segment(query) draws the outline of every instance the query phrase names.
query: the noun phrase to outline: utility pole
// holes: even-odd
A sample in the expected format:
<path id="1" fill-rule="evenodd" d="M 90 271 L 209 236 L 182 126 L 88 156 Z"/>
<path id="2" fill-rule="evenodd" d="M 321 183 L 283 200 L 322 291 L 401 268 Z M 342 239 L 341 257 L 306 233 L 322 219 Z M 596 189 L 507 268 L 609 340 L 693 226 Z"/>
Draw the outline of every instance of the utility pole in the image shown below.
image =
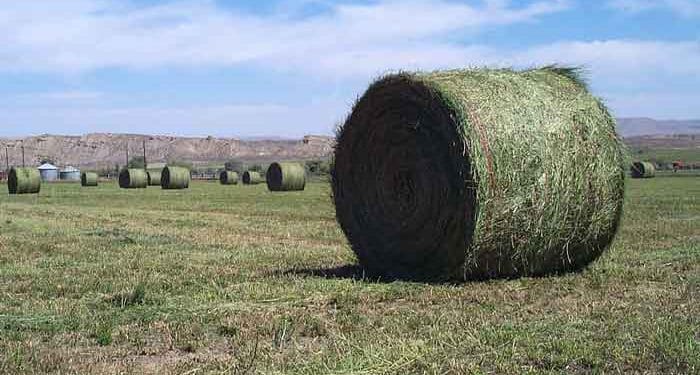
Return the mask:
<path id="1" fill-rule="evenodd" d="M 21 146 L 22 154 L 22 167 L 24 168 L 26 167 L 25 162 L 25 148 L 23 144 L 23 142 Z"/>
<path id="2" fill-rule="evenodd" d="M 129 145 L 127 140 L 126 149 L 126 163 L 124 169 L 128 169 L 129 167 Z"/>
<path id="3" fill-rule="evenodd" d="M 8 147 L 7 144 L 5 149 L 6 163 L 6 169 L 9 173 L 10 168 L 9 163 L 9 156 Z"/>
<path id="4" fill-rule="evenodd" d="M 144 170 L 147 170 L 147 166 L 146 151 L 146 140 L 144 137 L 143 142 L 143 154 L 144 166 Z"/>

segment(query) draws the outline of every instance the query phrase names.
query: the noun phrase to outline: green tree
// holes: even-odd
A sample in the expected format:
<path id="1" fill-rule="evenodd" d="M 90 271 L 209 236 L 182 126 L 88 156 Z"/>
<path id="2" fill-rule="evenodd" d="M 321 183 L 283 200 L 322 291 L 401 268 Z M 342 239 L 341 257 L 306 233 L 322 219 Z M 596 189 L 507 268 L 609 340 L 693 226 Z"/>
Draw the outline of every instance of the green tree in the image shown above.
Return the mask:
<path id="1" fill-rule="evenodd" d="M 232 159 L 226 162 L 225 162 L 224 166 L 225 170 L 230 171 L 234 171 L 238 173 L 242 173 L 245 171 L 245 167 L 242 161 L 236 159 Z"/>
<path id="2" fill-rule="evenodd" d="M 141 169 L 145 168 L 145 162 L 143 156 L 137 156 L 130 158 L 127 168 L 132 169 Z"/>

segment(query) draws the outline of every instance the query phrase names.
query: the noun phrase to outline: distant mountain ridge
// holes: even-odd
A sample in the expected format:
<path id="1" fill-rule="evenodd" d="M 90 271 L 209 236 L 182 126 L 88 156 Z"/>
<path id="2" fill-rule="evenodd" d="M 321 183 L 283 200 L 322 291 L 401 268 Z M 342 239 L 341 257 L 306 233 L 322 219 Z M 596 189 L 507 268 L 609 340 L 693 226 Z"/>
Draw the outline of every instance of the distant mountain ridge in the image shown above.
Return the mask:
<path id="1" fill-rule="evenodd" d="M 628 137 L 650 135 L 694 134 L 700 134 L 700 120 L 657 120 L 649 118 L 639 117 L 641 118 L 618 118 L 618 130 L 623 137 Z"/>
<path id="2" fill-rule="evenodd" d="M 245 139 L 206 137 L 185 137 L 158 135 L 95 133 L 79 136 L 43 135 L 20 138 L 0 138 L 0 151 L 8 146 L 11 165 L 21 165 L 21 144 L 25 146 L 26 164 L 37 165 L 42 159 L 49 159 L 62 166 L 71 165 L 86 168 L 111 168 L 125 163 L 127 144 L 131 156 L 142 155 L 142 141 L 147 141 L 147 160 L 152 163 L 162 163 L 174 160 L 191 162 L 198 164 L 222 163 L 227 160 L 236 159 L 247 161 L 302 160 L 325 158 L 329 157 L 333 150 L 334 137 L 323 135 L 308 135 L 301 139 L 287 139 L 275 137 L 257 137 Z M 628 144 L 640 146 L 645 145 L 689 148 L 697 148 L 700 137 L 693 136 L 700 133 L 700 120 L 670 121 L 641 118 L 620 118 L 618 122 L 618 129 Z M 1 155 L 2 164 L 4 168 L 4 155 Z M 672 136 L 681 134 L 689 137 Z"/>

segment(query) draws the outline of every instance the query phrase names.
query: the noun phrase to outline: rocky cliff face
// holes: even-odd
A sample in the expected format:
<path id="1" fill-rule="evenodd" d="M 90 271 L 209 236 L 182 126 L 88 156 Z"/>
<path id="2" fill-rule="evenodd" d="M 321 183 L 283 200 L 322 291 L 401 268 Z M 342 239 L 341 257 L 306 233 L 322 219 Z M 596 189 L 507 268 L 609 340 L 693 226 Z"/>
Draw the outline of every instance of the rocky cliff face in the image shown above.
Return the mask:
<path id="1" fill-rule="evenodd" d="M 21 165 L 21 145 L 25 148 L 26 165 L 36 165 L 43 159 L 50 159 L 60 166 L 71 165 L 87 168 L 110 168 L 117 164 L 125 165 L 127 147 L 131 156 L 143 155 L 142 144 L 146 141 L 146 155 L 149 163 L 164 162 L 171 160 L 190 162 L 194 164 L 205 164 L 233 159 L 262 161 L 281 160 L 299 160 L 325 158 L 331 154 L 333 139 L 325 136 L 308 136 L 301 140 L 261 140 L 249 141 L 230 138 L 216 138 L 212 137 L 202 138 L 121 134 L 89 134 L 82 136 L 69 136 L 47 135 L 36 136 L 19 139 L 0 139 L 0 147 L 2 167 L 5 163 L 4 149 L 8 146 L 10 165 Z"/>

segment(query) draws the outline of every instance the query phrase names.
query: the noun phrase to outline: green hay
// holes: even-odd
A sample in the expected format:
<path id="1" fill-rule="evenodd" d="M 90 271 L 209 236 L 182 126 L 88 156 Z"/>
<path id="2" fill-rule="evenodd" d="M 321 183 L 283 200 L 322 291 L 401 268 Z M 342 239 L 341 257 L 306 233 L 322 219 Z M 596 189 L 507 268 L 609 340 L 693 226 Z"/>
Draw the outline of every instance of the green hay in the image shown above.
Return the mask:
<path id="1" fill-rule="evenodd" d="M 81 175 L 81 186 L 84 187 L 94 187 L 98 186 L 98 174 L 93 172 L 82 172 Z"/>
<path id="2" fill-rule="evenodd" d="M 231 171 L 222 171 L 219 176 L 220 182 L 223 185 L 234 185 L 238 184 L 239 177 L 237 172 Z"/>
<path id="3" fill-rule="evenodd" d="M 145 170 L 141 169 L 123 169 L 119 175 L 119 184 L 120 188 L 127 189 L 137 189 L 146 188 L 148 184 L 148 177 Z"/>
<path id="4" fill-rule="evenodd" d="M 148 185 L 151 186 L 161 186 L 161 176 L 162 170 L 160 169 L 156 169 L 158 170 L 147 170 Z"/>
<path id="5" fill-rule="evenodd" d="M 41 175 L 37 168 L 13 168 L 10 169 L 8 177 L 8 191 L 10 195 L 21 194 L 39 194 L 41 187 Z"/>
<path id="6" fill-rule="evenodd" d="M 632 178 L 651 178 L 655 177 L 655 169 L 654 165 L 650 162 L 634 162 L 630 168 Z"/>
<path id="7" fill-rule="evenodd" d="M 304 190 L 306 182 L 305 175 L 305 168 L 301 164 L 295 163 L 279 163 L 275 162 L 270 165 L 267 171 L 266 176 L 267 186 L 270 191 L 299 191 Z"/>
<path id="8" fill-rule="evenodd" d="M 162 170 L 161 177 L 161 185 L 162 189 L 172 190 L 185 189 L 189 188 L 190 181 L 191 179 L 190 170 L 183 167 L 167 166 Z"/>
<path id="9" fill-rule="evenodd" d="M 503 69 L 458 70 L 429 73 L 391 75 L 375 82 L 359 100 L 337 136 L 332 182 L 337 219 L 366 272 L 388 277 L 435 280 L 531 276 L 579 270 L 597 258 L 608 246 L 616 233 L 622 208 L 624 185 L 624 160 L 622 143 L 616 132 L 615 122 L 601 101 L 590 94 L 576 69 L 547 67 L 521 72 Z"/>
<path id="10" fill-rule="evenodd" d="M 259 172 L 251 171 L 245 171 L 242 176 L 242 180 L 243 184 L 248 185 L 252 185 L 261 183 L 264 181 L 260 173 Z"/>

